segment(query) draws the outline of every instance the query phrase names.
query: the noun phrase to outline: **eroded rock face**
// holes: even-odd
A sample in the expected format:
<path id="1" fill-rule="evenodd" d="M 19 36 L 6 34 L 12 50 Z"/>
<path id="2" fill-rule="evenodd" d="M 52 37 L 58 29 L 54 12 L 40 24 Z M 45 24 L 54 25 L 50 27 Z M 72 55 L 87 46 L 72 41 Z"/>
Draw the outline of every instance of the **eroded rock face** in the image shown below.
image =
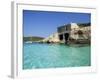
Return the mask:
<path id="1" fill-rule="evenodd" d="M 43 42 L 59 42 L 60 41 L 58 35 L 58 33 L 54 33 L 52 34 L 48 37 L 43 40 Z"/>

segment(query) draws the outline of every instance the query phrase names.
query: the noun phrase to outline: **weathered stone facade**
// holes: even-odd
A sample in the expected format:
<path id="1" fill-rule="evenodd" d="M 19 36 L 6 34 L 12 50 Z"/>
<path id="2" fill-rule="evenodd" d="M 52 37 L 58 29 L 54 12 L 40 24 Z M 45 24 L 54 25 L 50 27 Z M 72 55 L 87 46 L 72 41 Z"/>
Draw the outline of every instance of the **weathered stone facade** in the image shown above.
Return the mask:
<path id="1" fill-rule="evenodd" d="M 57 32 L 56 32 L 52 34 L 48 37 L 41 41 L 44 42 L 51 42 L 49 43 L 53 42 L 52 43 L 58 42 L 56 43 L 90 43 L 91 37 L 91 27 L 90 23 L 82 23 L 80 24 L 73 23 L 65 25 L 64 25 L 57 28 Z"/>
<path id="2" fill-rule="evenodd" d="M 90 23 L 82 23 L 80 24 L 72 23 L 70 24 L 58 27 L 58 34 L 60 41 L 64 42 L 65 43 L 69 43 L 67 42 L 74 43 L 90 43 L 91 36 L 91 32 L 90 25 L 91 27 Z"/>

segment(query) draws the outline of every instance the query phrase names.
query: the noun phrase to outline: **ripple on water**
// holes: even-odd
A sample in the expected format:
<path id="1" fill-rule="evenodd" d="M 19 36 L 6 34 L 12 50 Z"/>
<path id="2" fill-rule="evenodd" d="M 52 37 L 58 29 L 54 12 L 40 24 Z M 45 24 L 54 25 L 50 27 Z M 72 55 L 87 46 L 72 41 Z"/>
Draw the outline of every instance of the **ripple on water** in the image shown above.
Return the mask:
<path id="1" fill-rule="evenodd" d="M 90 46 L 86 45 L 87 46 L 76 46 L 78 45 L 70 46 L 66 45 L 54 44 L 39 44 L 41 43 L 37 44 L 34 43 L 30 44 L 24 44 L 23 55 L 23 69 L 30 69 L 45 68 L 51 68 L 66 67 L 75 67 L 86 66 L 90 66 L 91 64 L 91 53 Z"/>

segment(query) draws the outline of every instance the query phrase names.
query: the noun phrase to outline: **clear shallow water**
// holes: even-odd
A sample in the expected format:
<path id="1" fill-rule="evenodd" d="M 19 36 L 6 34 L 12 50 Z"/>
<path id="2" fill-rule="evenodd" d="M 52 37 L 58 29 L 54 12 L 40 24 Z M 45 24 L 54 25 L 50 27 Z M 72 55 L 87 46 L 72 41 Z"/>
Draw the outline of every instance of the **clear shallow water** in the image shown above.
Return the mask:
<path id="1" fill-rule="evenodd" d="M 32 69 L 37 68 L 35 69 L 40 68 L 56 68 L 60 67 L 58 68 L 63 67 L 75 67 L 86 66 L 90 66 L 91 64 L 91 57 L 89 56 L 91 56 L 90 52 L 91 54 L 90 50 L 90 46 L 76 47 L 78 46 L 70 46 L 58 44 L 45 44 L 35 43 L 27 44 L 29 43 L 24 43 L 23 56 L 23 69 Z"/>

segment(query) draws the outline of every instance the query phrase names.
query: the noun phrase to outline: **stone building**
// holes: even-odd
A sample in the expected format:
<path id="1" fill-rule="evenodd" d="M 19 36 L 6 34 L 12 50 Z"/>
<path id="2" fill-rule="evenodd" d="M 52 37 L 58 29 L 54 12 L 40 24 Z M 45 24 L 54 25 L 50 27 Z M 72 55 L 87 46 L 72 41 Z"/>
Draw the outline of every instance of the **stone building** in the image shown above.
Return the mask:
<path id="1" fill-rule="evenodd" d="M 74 23 L 72 23 L 70 24 L 64 25 L 57 28 L 57 30 L 60 42 L 65 43 L 90 43 L 91 37 L 91 30 L 90 25 L 91 27 L 90 23 L 76 23 L 78 24 Z"/>
<path id="2" fill-rule="evenodd" d="M 42 40 L 42 42 L 57 43 L 72 43 L 70 44 L 75 43 L 87 43 L 85 44 L 90 43 L 91 39 L 91 24 L 89 23 L 76 23 L 78 24 L 74 23 L 72 23 L 70 24 L 64 25 L 57 28 L 57 32 L 56 32 L 52 34 L 46 38 Z"/>

